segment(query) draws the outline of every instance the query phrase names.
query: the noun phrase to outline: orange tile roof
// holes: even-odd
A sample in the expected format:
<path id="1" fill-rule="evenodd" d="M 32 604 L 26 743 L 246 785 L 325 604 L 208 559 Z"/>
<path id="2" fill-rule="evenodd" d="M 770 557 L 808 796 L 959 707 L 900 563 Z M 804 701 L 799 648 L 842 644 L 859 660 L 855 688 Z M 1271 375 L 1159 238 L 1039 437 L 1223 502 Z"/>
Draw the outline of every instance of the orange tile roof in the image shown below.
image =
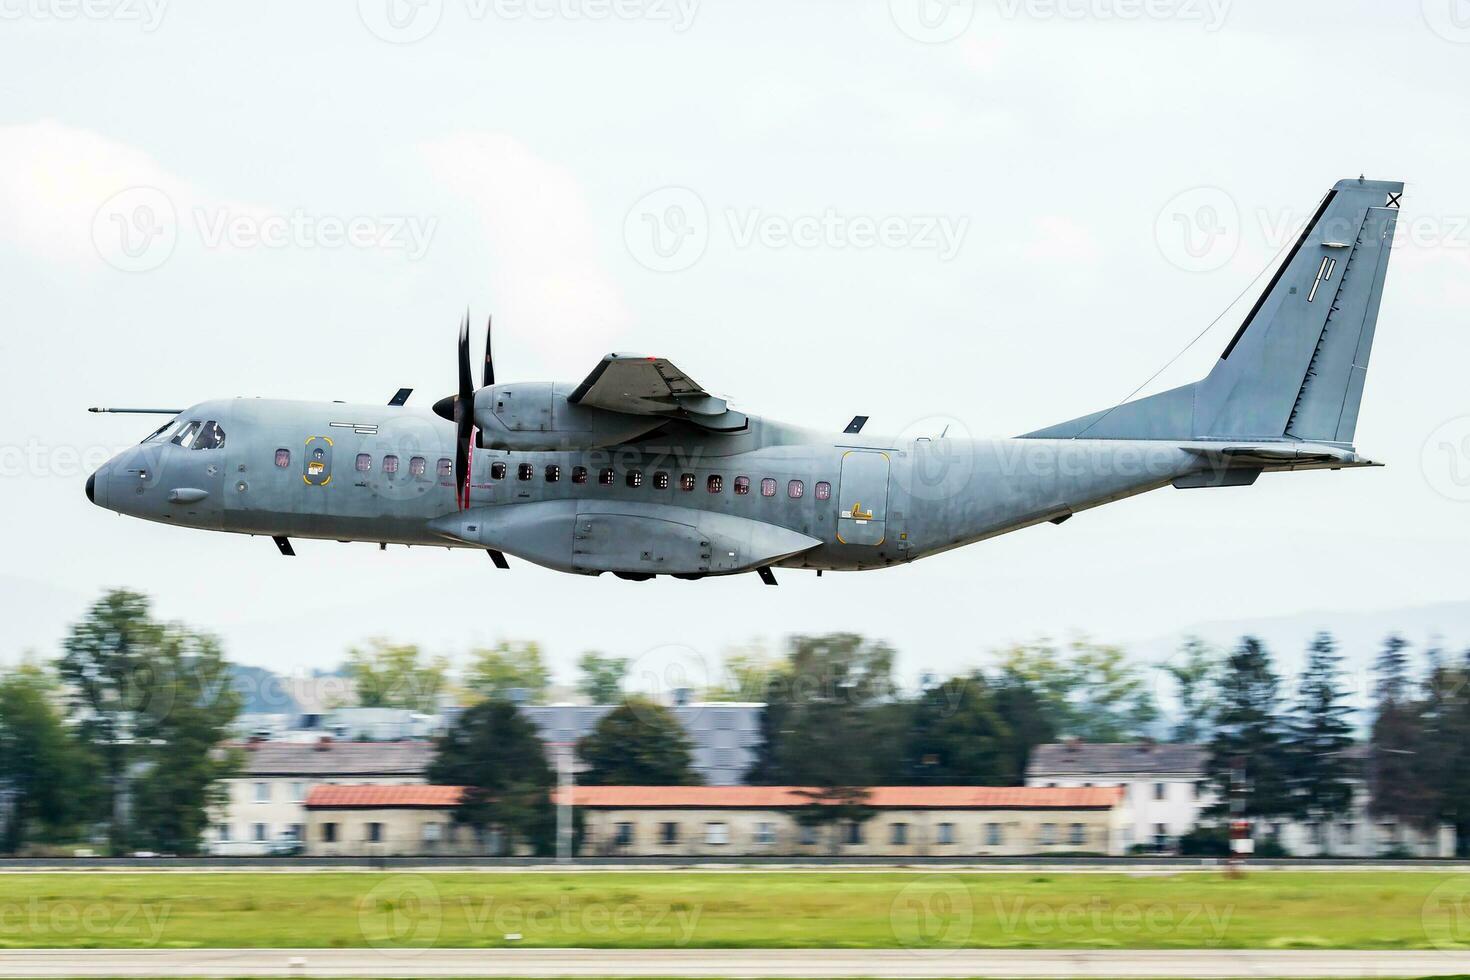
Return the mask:
<path id="1" fill-rule="evenodd" d="M 463 792 L 462 787 L 439 785 L 319 785 L 311 789 L 305 802 L 306 808 L 448 808 L 458 805 Z"/>
<path id="2" fill-rule="evenodd" d="M 1122 787 L 1078 787 L 882 786 L 869 788 L 865 804 L 877 808 L 914 809 L 1108 809 L 1122 802 Z M 574 788 L 574 805 L 608 809 L 691 808 L 774 809 L 808 805 L 819 791 L 809 787 L 781 786 L 592 786 Z"/>

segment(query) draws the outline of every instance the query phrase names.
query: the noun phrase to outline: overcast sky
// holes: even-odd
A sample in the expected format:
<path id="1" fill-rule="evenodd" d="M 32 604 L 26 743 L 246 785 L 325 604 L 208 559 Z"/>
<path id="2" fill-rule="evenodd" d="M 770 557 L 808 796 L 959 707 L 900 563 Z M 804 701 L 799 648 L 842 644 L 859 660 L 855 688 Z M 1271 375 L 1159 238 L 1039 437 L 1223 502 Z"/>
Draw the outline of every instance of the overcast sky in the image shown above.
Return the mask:
<path id="1" fill-rule="evenodd" d="M 146 0 L 0 0 L 0 312 L 4 659 L 30 646 L 49 654 L 68 621 L 105 587 L 126 585 L 154 595 L 160 612 L 222 633 L 234 659 L 284 670 L 335 664 L 347 646 L 377 633 L 451 654 L 500 638 L 541 639 L 560 670 L 589 647 L 630 656 L 677 644 L 713 658 L 728 647 L 804 631 L 857 630 L 897 644 L 905 671 L 960 669 L 1004 641 L 1083 631 L 1104 639 L 1152 638 L 1198 621 L 1410 606 L 1464 598 L 1470 569 L 1470 329 L 1470 118 L 1470 17 L 1448 0 L 919 0 L 789 3 L 730 0 L 390 0 L 189 4 Z M 88 468 L 157 423 L 84 412 L 88 404 L 179 405 L 228 395 L 384 401 L 401 385 L 427 403 L 453 388 L 455 325 L 464 308 L 495 313 L 501 379 L 579 381 L 610 349 L 660 354 L 749 412 L 839 430 L 852 414 L 871 414 L 870 430 L 1010 435 L 1111 405 L 1149 377 L 1248 287 L 1337 178 L 1359 175 L 1409 182 L 1357 435 L 1359 450 L 1390 465 L 1373 471 L 1264 476 L 1254 489 L 1154 493 L 894 570 L 822 576 L 787 571 L 776 590 L 751 577 L 642 583 L 558 574 L 519 562 L 499 573 L 481 553 L 301 542 L 288 561 L 266 540 L 160 527 L 96 509 L 82 495 Z M 1146 392 L 1207 372 L 1254 295 L 1248 295 Z"/>

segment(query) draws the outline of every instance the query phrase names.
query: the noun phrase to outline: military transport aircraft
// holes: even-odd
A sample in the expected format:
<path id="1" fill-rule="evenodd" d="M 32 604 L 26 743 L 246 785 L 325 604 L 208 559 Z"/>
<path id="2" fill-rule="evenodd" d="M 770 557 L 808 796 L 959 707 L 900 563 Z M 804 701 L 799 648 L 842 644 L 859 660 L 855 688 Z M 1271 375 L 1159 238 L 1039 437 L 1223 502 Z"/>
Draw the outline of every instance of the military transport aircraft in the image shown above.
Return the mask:
<path id="1" fill-rule="evenodd" d="M 1196 382 L 1006 440 L 971 441 L 937 435 L 899 440 L 864 435 L 862 415 L 837 435 L 739 412 L 663 358 L 611 353 L 579 384 L 496 382 L 487 337 L 482 386 L 473 386 L 467 315 L 459 333 L 459 391 L 424 410 L 405 405 L 411 391 L 403 388 L 385 405 L 245 399 L 206 401 L 185 410 L 110 409 L 174 415 L 140 444 L 113 458 L 86 481 L 86 494 L 95 504 L 124 514 L 187 527 L 269 536 L 289 556 L 292 537 L 481 548 L 503 569 L 509 554 L 555 570 L 645 580 L 661 574 L 690 579 L 752 571 L 774 585 L 773 567 L 854 571 L 896 565 L 1035 524 L 1061 523 L 1080 511 L 1153 489 L 1247 486 L 1263 472 L 1371 466 L 1352 445 L 1403 183 L 1342 180 L 1326 195 L 1208 376 Z"/>

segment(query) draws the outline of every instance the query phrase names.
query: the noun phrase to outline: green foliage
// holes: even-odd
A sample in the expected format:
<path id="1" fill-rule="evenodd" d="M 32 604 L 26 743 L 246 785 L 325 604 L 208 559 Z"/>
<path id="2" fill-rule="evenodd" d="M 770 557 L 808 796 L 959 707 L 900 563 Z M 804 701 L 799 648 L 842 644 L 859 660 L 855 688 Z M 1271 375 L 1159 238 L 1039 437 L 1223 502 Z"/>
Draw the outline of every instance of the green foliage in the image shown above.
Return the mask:
<path id="1" fill-rule="evenodd" d="M 352 648 L 344 668 L 345 674 L 354 682 L 358 706 L 376 708 L 397 708 L 429 713 L 437 710 L 439 693 L 445 688 L 448 668 L 447 661 L 443 657 L 428 658 L 414 644 L 394 644 L 382 639 L 373 639 L 363 648 Z"/>
<path id="2" fill-rule="evenodd" d="M 465 684 L 474 693 L 487 698 L 509 698 L 512 691 L 525 690 L 533 703 L 543 701 L 552 677 L 544 661 L 539 643 L 502 641 L 493 647 L 475 650 L 471 654 L 471 661 L 465 675 Z"/>
<path id="3" fill-rule="evenodd" d="M 1280 710 L 1279 681 L 1264 645 L 1255 637 L 1246 637 L 1238 648 L 1225 659 L 1219 685 L 1215 735 L 1210 744 L 1209 774 L 1221 797 L 1221 809 L 1227 809 L 1234 799 L 1242 808 L 1228 811 L 1246 817 L 1290 816 L 1295 810 L 1289 782 L 1289 761 L 1285 728 Z M 1233 797 L 1231 771 L 1238 762 L 1244 765 L 1245 783 Z"/>
<path id="4" fill-rule="evenodd" d="M 591 650 L 582 654 L 577 663 L 579 678 L 577 685 L 578 692 L 595 704 L 614 704 L 622 697 L 622 684 L 627 672 L 629 662 L 627 658 L 606 657 Z"/>
<path id="5" fill-rule="evenodd" d="M 1209 734 L 1209 720 L 1215 709 L 1214 690 L 1220 667 L 1220 653 L 1199 638 L 1191 636 L 1186 638 L 1178 654 L 1157 668 L 1174 680 L 1177 702 L 1177 718 L 1170 732 L 1171 740 L 1178 743 L 1195 743 L 1205 741 Z"/>
<path id="6" fill-rule="evenodd" d="M 0 682 L 0 783 L 13 793 L 9 815 L 0 814 L 0 826 L 5 831 L 0 839 L 0 850 L 12 853 L 27 843 L 60 840 L 75 836 L 96 808 L 87 788 L 95 784 L 94 759 L 65 729 L 56 706 L 60 696 L 55 678 L 38 664 L 25 662 Z"/>
<path id="7" fill-rule="evenodd" d="M 217 781 L 233 770 L 230 758 L 215 751 L 238 711 L 240 699 L 232 684 L 229 666 L 213 637 L 152 619 L 147 598 L 137 593 L 119 590 L 105 594 L 71 630 L 57 669 L 67 691 L 75 731 L 99 762 L 105 779 L 102 797 L 111 816 L 109 837 L 114 845 L 191 853 L 197 851 L 208 819 L 207 808 L 217 800 Z"/>
<path id="8" fill-rule="evenodd" d="M 1052 726 L 1060 733 L 1092 742 L 1121 742 L 1146 736 L 1159 715 L 1147 683 L 1129 662 L 1122 648 L 1077 640 L 1061 651 L 1049 641 L 1015 646 L 1002 655 L 1001 671 L 1025 682 L 1036 693 Z"/>
<path id="9" fill-rule="evenodd" d="M 604 715 L 593 730 L 577 744 L 577 753 L 587 769 L 577 777 L 579 782 L 588 785 L 692 785 L 700 782 L 691 768 L 692 749 L 683 727 L 667 708 L 642 698 L 630 698 Z"/>
<path id="10" fill-rule="evenodd" d="M 911 707 L 908 723 L 905 781 L 913 784 L 950 785 L 1006 785 L 1016 783 L 1023 773 L 1015 768 L 1014 735 L 996 707 L 995 699 L 983 674 L 978 672 L 951 679 L 922 693 Z"/>
<path id="11" fill-rule="evenodd" d="M 479 830 L 498 828 L 512 838 L 527 843 L 538 855 L 552 852 L 554 841 L 554 820 L 550 796 L 554 778 L 534 726 L 507 699 L 491 698 L 465 710 L 451 729 L 438 741 L 438 750 L 429 771 L 430 783 L 466 786 L 466 794 L 456 811 L 456 820 Z"/>
<path id="12" fill-rule="evenodd" d="M 1290 722 L 1290 782 L 1299 815 L 1315 821 L 1329 820 L 1348 811 L 1352 800 L 1352 782 L 1359 773 L 1345 751 L 1353 744 L 1350 706 L 1345 701 L 1346 693 L 1341 687 L 1341 657 L 1331 636 L 1321 632 L 1313 641 L 1298 687 L 1298 696 Z"/>

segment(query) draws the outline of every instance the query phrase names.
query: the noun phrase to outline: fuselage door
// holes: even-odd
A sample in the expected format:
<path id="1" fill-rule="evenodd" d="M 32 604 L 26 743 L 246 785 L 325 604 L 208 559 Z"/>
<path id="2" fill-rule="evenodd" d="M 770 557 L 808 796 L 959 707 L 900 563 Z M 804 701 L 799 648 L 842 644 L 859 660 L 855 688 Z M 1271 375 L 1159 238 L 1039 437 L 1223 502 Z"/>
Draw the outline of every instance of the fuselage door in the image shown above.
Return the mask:
<path id="1" fill-rule="evenodd" d="M 888 498 L 889 458 L 887 453 L 873 450 L 850 450 L 843 455 L 839 482 L 837 540 L 843 544 L 874 546 L 882 544 L 886 534 L 886 511 Z"/>

